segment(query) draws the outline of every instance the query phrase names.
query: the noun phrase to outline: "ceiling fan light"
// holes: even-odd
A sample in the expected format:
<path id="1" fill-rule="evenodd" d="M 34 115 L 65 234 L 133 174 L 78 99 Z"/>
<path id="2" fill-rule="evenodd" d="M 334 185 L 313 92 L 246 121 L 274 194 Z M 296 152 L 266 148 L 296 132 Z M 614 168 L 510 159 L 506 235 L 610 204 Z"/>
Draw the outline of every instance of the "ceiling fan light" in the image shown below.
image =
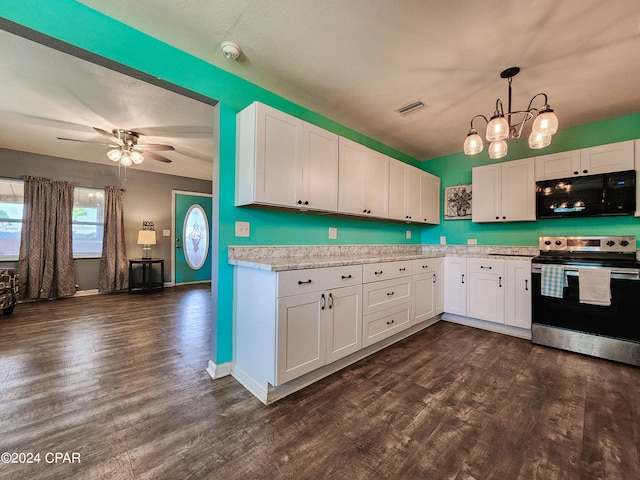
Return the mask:
<path id="1" fill-rule="evenodd" d="M 132 165 L 132 160 L 130 155 L 129 152 L 124 152 L 120 160 L 121 165 L 127 167 Z"/>
<path id="2" fill-rule="evenodd" d="M 483 149 L 483 142 L 481 137 L 476 130 L 472 128 L 467 135 L 464 144 L 464 153 L 469 156 L 479 154 Z"/>
<path id="3" fill-rule="evenodd" d="M 488 148 L 489 157 L 492 159 L 497 159 L 505 157 L 507 155 L 508 149 L 506 140 L 495 141 L 491 142 Z"/>
<path id="4" fill-rule="evenodd" d="M 554 111 L 546 104 L 535 119 L 532 128 L 532 132 L 538 133 L 546 136 L 550 136 L 556 133 L 558 129 L 558 121 L 557 116 L 552 112 Z"/>
<path id="5" fill-rule="evenodd" d="M 144 160 L 144 158 L 142 154 L 136 151 L 132 151 L 130 155 L 132 160 L 134 164 L 141 164 Z"/>
<path id="6" fill-rule="evenodd" d="M 486 133 L 486 137 L 487 141 L 492 142 L 506 140 L 509 134 L 509 125 L 507 121 L 504 116 L 498 115 L 494 115 L 489 122 L 487 126 Z"/>
<path id="7" fill-rule="evenodd" d="M 111 160 L 115 162 L 119 161 L 122 155 L 122 153 L 120 149 L 112 149 L 107 153 L 107 157 Z"/>
<path id="8" fill-rule="evenodd" d="M 528 139 L 528 144 L 531 149 L 540 149 L 544 148 L 550 144 L 552 139 L 552 135 L 545 135 L 540 133 L 533 130 Z"/>

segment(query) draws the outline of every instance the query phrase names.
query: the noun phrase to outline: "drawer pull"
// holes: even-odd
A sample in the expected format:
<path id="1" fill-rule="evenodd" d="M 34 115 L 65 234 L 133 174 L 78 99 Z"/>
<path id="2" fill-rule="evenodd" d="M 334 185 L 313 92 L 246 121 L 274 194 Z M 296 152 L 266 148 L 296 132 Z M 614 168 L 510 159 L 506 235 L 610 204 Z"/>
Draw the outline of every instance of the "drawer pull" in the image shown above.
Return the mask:
<path id="1" fill-rule="evenodd" d="M 321 310 L 324 310 L 326 305 L 326 299 L 324 294 L 322 294 L 321 297 L 322 301 Z"/>
<path id="2" fill-rule="evenodd" d="M 374 270 L 374 275 L 380 275 L 384 272 L 382 270 L 378 272 L 375 272 Z"/>
<path id="3" fill-rule="evenodd" d="M 332 293 L 330 293 L 329 296 L 330 301 L 329 305 L 329 309 L 332 309 L 334 303 L 334 299 L 332 295 Z"/>
<path id="4" fill-rule="evenodd" d="M 393 318 L 392 320 L 386 322 L 387 325 L 390 325 L 394 323 L 394 322 Z"/>
<path id="5" fill-rule="evenodd" d="M 406 271 L 406 268 L 400 268 L 399 271 L 402 272 Z"/>
<path id="6" fill-rule="evenodd" d="M 436 273 L 433 273 L 433 283 L 435 284 L 437 280 Z"/>
<path id="7" fill-rule="evenodd" d="M 395 294 L 395 292 L 393 291 L 389 292 L 387 292 L 387 296 L 391 296 Z"/>
<path id="8" fill-rule="evenodd" d="M 307 281 L 298 281 L 298 285 L 309 284 L 313 283 L 312 282 L 312 280 L 310 279 Z"/>
<path id="9" fill-rule="evenodd" d="M 499 288 L 502 288 L 502 278 L 503 277 L 499 276 Z"/>
<path id="10" fill-rule="evenodd" d="M 422 265 L 422 267 L 423 269 L 428 268 L 428 265 Z"/>
<path id="11" fill-rule="evenodd" d="M 479 268 L 484 269 L 492 269 L 492 266 L 490 266 L 486 267 L 481 265 L 481 267 Z"/>
<path id="12" fill-rule="evenodd" d="M 352 276 L 350 273 L 348 276 L 342 275 L 341 278 L 344 279 L 351 279 L 352 277 Z"/>

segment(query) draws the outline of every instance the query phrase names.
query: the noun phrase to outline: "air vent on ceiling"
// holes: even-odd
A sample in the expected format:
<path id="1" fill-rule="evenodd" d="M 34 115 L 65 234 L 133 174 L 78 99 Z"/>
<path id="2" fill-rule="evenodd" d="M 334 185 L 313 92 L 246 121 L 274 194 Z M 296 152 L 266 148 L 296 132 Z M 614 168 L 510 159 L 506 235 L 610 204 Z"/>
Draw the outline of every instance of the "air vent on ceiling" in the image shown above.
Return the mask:
<path id="1" fill-rule="evenodd" d="M 414 112 L 425 107 L 425 104 L 420 100 L 416 100 L 405 105 L 394 110 L 401 115 L 406 115 Z"/>

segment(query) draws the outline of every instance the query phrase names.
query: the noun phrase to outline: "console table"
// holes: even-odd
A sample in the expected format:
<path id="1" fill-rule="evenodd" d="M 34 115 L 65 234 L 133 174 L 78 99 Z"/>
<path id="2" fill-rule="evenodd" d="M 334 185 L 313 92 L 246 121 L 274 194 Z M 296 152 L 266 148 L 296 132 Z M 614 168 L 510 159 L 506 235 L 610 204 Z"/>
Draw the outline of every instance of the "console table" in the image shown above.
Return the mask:
<path id="1" fill-rule="evenodd" d="M 148 259 L 138 258 L 136 259 L 129 259 L 129 285 L 128 289 L 129 293 L 136 292 L 151 293 L 155 289 L 164 290 L 165 275 L 164 274 L 164 258 L 150 258 Z M 142 265 L 142 280 L 139 282 L 134 282 L 133 275 L 134 265 Z M 160 282 L 153 282 L 153 264 L 160 264 Z"/>

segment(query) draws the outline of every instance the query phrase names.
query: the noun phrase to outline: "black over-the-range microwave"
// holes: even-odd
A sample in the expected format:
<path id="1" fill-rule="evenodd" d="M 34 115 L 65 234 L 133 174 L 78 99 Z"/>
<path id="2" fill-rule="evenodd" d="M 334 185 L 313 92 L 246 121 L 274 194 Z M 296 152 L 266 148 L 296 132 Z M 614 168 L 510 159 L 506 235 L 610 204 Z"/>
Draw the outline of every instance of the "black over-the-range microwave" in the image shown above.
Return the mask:
<path id="1" fill-rule="evenodd" d="M 636 170 L 618 172 L 540 181 L 536 182 L 536 212 L 538 218 L 575 217 L 580 217 L 606 215 L 621 215 L 633 213 L 636 208 Z"/>

